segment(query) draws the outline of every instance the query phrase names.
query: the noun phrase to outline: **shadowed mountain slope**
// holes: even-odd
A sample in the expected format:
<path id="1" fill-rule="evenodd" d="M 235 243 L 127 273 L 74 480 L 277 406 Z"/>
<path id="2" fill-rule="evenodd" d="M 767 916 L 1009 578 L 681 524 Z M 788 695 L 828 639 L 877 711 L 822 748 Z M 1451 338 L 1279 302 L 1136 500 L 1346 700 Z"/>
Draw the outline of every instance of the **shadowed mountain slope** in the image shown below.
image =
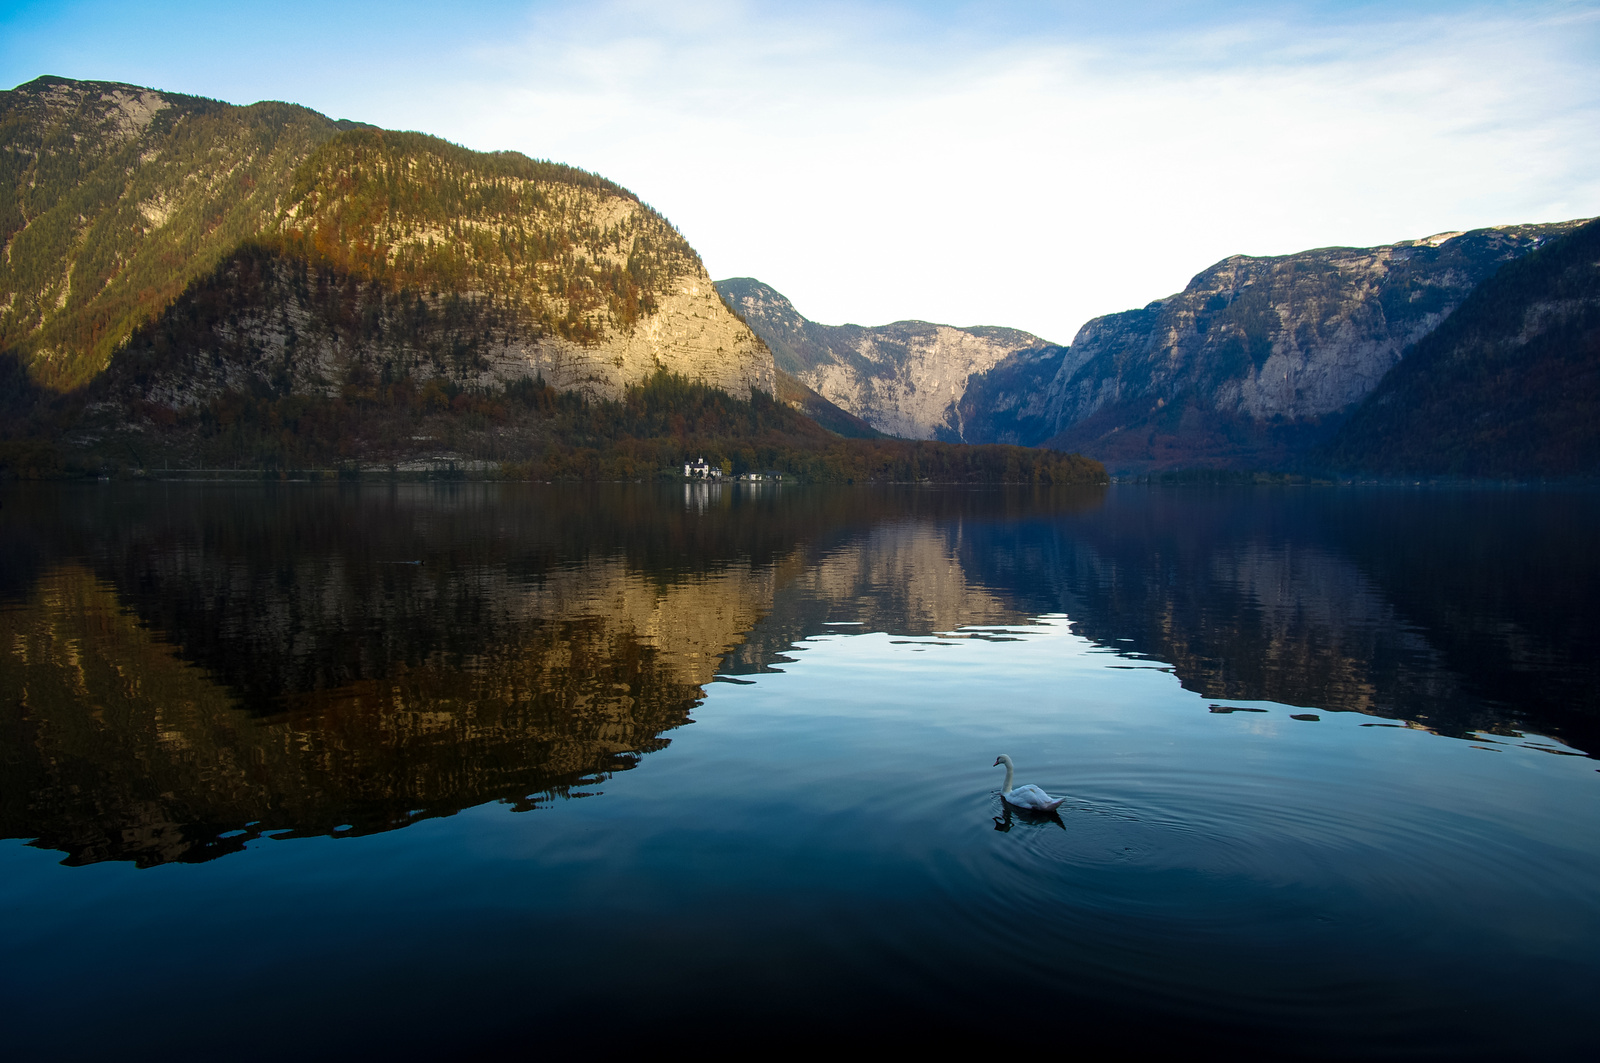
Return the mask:
<path id="1" fill-rule="evenodd" d="M 865 421 L 832 403 L 804 384 L 799 379 L 780 369 L 776 375 L 776 398 L 792 408 L 800 411 L 829 431 L 847 438 L 879 439 L 884 435 Z"/>
<path id="2" fill-rule="evenodd" d="M 1046 445 L 1093 454 L 1114 470 L 1132 471 L 1178 467 L 1261 468 L 1290 464 L 1333 431 L 1343 413 L 1373 390 L 1409 347 L 1434 329 L 1481 283 L 1509 262 L 1583 224 L 1576 222 L 1483 229 L 1365 249 L 1329 248 L 1270 258 L 1234 256 L 1200 273 L 1183 292 L 1142 308 L 1095 319 L 1081 328 L 1048 389 L 1042 412 L 1055 428 Z"/>
<path id="3" fill-rule="evenodd" d="M 1440 475 L 1476 477 L 1589 476 L 1600 474 L 1600 231 L 1600 222 L 1593 222 L 1505 267 L 1485 282 L 1437 329 L 1425 337 L 1363 402 L 1319 456 L 1341 470 L 1396 475 Z"/>

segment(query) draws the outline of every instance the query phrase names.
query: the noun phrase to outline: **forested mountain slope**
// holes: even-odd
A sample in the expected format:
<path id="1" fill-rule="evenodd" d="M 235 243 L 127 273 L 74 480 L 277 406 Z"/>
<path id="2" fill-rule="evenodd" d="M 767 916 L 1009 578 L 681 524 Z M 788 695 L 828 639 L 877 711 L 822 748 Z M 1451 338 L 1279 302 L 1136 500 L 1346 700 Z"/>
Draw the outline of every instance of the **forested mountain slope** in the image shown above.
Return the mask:
<path id="1" fill-rule="evenodd" d="M 82 384 L 99 372 L 135 327 L 153 319 L 197 279 L 211 271 L 242 241 L 260 235 L 279 212 L 297 165 L 345 125 L 298 106 L 270 102 L 235 108 L 215 101 L 117 84 L 42 78 L 0 95 L 0 350 L 21 360 L 38 380 L 55 389 Z"/>
<path id="2" fill-rule="evenodd" d="M 7 245 L 0 266 L 0 350 L 25 366 L 31 378 L 54 391 L 84 385 L 126 346 L 142 371 L 123 375 L 124 397 L 174 408 L 205 403 L 219 387 L 265 386 L 332 393 L 350 373 L 416 374 L 474 387 L 540 374 L 554 386 L 613 396 L 662 369 L 741 394 L 775 387 L 770 352 L 720 302 L 695 252 L 670 224 L 624 189 L 590 173 L 505 152 L 479 154 L 427 136 L 333 122 L 304 108 L 272 103 L 241 107 L 121 85 L 42 78 L 0 96 L 0 225 Z M 215 326 L 204 336 L 194 326 L 208 316 Z"/>
<path id="3" fill-rule="evenodd" d="M 1593 476 L 1600 473 L 1600 222 L 1593 222 L 1507 266 L 1480 285 L 1442 325 L 1422 339 L 1362 403 L 1318 457 L 1343 472 L 1476 477 Z"/>
<path id="4" fill-rule="evenodd" d="M 274 102 L 241 107 L 125 85 L 44 77 L 0 96 L 0 475 L 475 475 L 543 479 L 638 479 L 672 475 L 688 455 L 704 456 L 734 475 L 774 470 L 806 480 L 1098 482 L 1104 469 L 1072 455 L 875 440 L 876 431 L 793 378 L 778 375 L 770 350 L 720 298 L 695 251 L 667 221 L 628 191 L 592 173 L 507 152 L 478 153 L 423 134 L 390 132 Z"/>

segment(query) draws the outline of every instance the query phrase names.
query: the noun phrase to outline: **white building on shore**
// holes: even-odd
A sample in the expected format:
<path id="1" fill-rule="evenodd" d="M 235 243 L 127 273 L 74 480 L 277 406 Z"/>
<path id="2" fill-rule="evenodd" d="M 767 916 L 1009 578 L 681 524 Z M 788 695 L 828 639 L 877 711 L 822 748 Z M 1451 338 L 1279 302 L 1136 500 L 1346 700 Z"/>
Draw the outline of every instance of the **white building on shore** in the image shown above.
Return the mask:
<path id="1" fill-rule="evenodd" d="M 683 467 L 683 474 L 686 479 L 718 480 L 722 479 L 722 469 L 718 466 L 707 465 L 702 456 L 692 463 L 686 462 Z"/>

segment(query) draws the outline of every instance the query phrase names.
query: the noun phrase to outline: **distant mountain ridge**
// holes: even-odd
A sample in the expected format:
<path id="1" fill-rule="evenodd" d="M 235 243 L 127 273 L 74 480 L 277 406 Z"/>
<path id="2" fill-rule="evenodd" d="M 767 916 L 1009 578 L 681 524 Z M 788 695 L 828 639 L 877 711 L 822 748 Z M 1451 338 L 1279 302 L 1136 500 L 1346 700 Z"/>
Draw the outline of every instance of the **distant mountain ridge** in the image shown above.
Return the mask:
<path id="1" fill-rule="evenodd" d="M 1183 291 L 1138 309 L 1098 317 L 1083 326 L 1070 346 L 1053 345 L 1022 332 L 903 323 L 875 328 L 821 326 L 802 317 L 781 294 L 748 277 L 718 282 L 718 290 L 772 348 L 777 362 L 840 406 L 884 431 L 982 443 L 1005 443 L 1082 452 L 1123 473 L 1180 468 L 1288 469 L 1312 462 L 1342 422 L 1400 364 L 1406 351 L 1440 327 L 1469 296 L 1507 264 L 1579 230 L 1580 220 L 1453 232 L 1369 248 L 1325 248 L 1272 257 L 1232 256 L 1199 273 Z M 982 357 L 960 357 L 963 350 L 982 349 Z M 940 343 L 941 330 L 959 339 Z"/>
<path id="2" fill-rule="evenodd" d="M 715 283 L 720 296 L 770 347 L 778 368 L 882 432 L 907 438 L 976 443 L 965 428 L 961 404 L 970 378 L 987 371 L 1017 352 L 1048 347 L 1045 340 L 1019 330 L 997 327 L 962 328 L 919 321 L 904 321 L 882 326 L 824 325 L 805 319 L 781 293 L 754 278 L 731 278 Z"/>

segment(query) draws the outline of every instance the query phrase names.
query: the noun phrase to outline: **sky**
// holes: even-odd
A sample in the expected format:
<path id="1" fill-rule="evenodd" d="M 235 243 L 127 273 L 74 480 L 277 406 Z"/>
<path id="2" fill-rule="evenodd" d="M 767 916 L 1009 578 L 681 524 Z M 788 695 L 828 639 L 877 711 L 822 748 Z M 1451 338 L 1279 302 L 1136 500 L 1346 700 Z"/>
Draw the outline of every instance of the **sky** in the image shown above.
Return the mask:
<path id="1" fill-rule="evenodd" d="M 1253 3 L 846 3 L 662 2 L 252 3 L 0 2 L 0 84 L 8 88 L 44 74 L 137 84 L 242 103 L 274 98 L 390 128 L 422 130 L 478 150 L 514 150 L 591 170 L 621 183 L 670 219 L 699 251 L 712 277 L 753 276 L 773 285 L 814 321 L 871 325 L 912 318 L 961 325 L 1011 325 L 1065 344 L 1088 318 L 1141 305 L 1179 290 L 1204 267 L 1231 254 L 1271 255 L 1330 245 L 1366 246 L 1481 226 L 1600 216 L 1600 2 Z"/>

